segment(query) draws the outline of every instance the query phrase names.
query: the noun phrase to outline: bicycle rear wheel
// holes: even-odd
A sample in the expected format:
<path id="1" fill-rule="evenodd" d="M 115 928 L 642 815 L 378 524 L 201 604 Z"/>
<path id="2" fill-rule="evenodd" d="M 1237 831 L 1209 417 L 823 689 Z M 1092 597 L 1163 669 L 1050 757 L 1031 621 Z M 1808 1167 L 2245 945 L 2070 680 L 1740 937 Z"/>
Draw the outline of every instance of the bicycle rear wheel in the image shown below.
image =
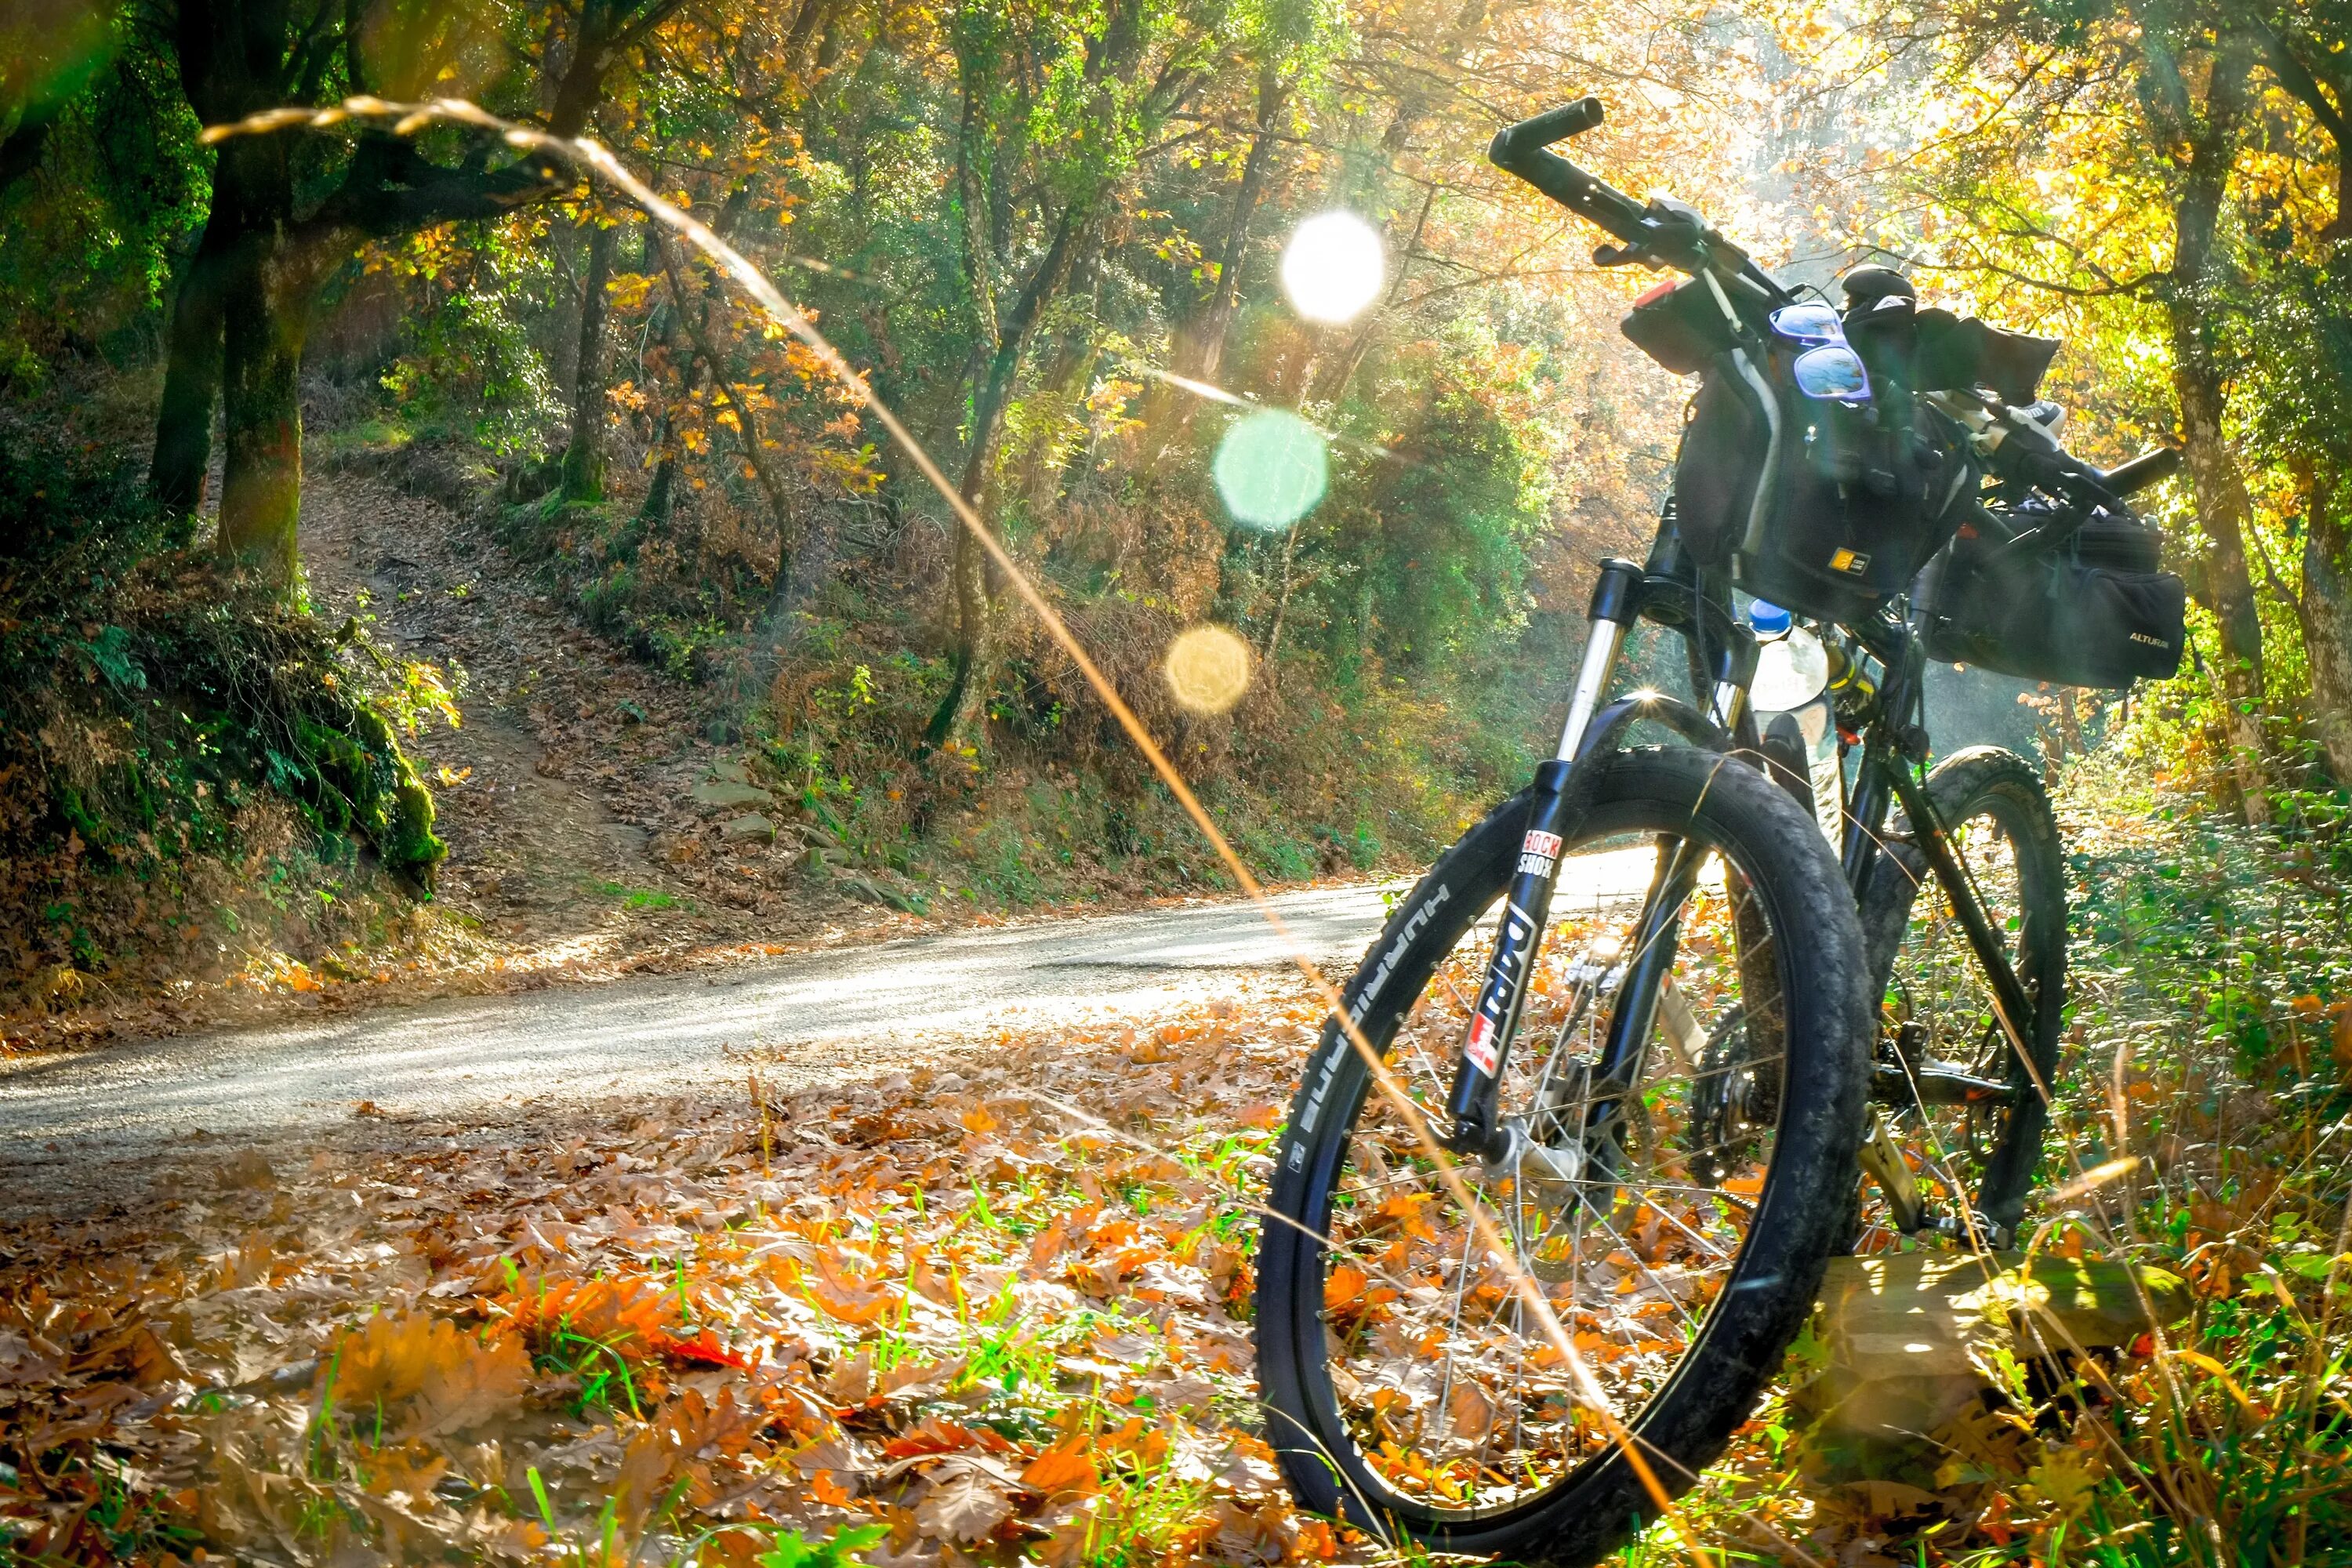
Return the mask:
<path id="1" fill-rule="evenodd" d="M 1611 1432 L 1629 1427 L 1666 1489 L 1683 1490 L 1747 1415 L 1810 1308 L 1841 1225 L 1859 1130 L 1870 1015 L 1854 903 L 1806 814 L 1749 766 L 1689 749 L 1625 752 L 1604 761 L 1594 805 L 1565 846 L 1559 890 L 1500 1089 L 1501 1125 L 1516 1132 L 1507 1156 L 1461 1168 L 1520 1270 L 1537 1279 L 1592 1381 L 1588 1390 L 1440 1180 L 1412 1122 L 1382 1091 L 1334 1019 L 1310 1060 L 1282 1142 L 1258 1258 L 1258 1373 L 1273 1441 L 1301 1505 L 1441 1550 L 1569 1565 L 1596 1561 L 1655 1510 Z M 1444 856 L 1398 909 L 1345 993 L 1350 1014 L 1436 1132 L 1493 938 L 1493 915 L 1517 866 L 1528 802 L 1504 803 Z M 1738 1117 L 1692 1116 L 1694 1079 L 1736 1070 L 1706 1065 L 1727 1031 L 1739 1035 Z M 1666 981 L 1642 1005 L 1624 981 L 1644 946 L 1672 956 Z M 1613 1077 L 1599 1077 L 1613 1013 L 1646 1018 Z"/>
<path id="2" fill-rule="evenodd" d="M 2065 986 L 2066 902 L 2062 846 L 2047 795 L 2032 763 L 2014 752 L 1983 746 L 1958 752 L 1935 768 L 1926 785 L 1949 841 L 2024 988 L 2030 1010 L 2024 1041 L 2012 1042 L 1995 1012 L 1989 977 L 1904 822 L 1899 821 L 1860 904 L 1881 1018 L 1872 1097 L 1886 1107 L 1893 1142 L 1949 1240 L 2005 1246 L 2023 1218 L 2049 1120 L 2045 1095 L 2056 1065 Z M 1884 1191 L 1865 1184 L 1851 1235 L 1854 1249 L 1871 1251 L 1893 1245 L 1896 1234 Z M 1963 1205 L 1985 1225 L 1979 1228 L 1959 1213 Z"/>

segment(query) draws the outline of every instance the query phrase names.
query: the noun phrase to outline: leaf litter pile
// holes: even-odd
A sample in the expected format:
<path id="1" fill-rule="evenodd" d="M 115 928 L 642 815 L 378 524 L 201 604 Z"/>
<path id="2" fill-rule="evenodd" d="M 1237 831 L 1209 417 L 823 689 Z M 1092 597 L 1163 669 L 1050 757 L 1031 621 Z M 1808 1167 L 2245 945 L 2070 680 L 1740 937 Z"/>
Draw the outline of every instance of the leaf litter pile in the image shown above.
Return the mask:
<path id="1" fill-rule="evenodd" d="M 1292 993 L 1208 1004 L 1162 1023 L 998 1038 L 942 1069 L 777 1098 L 752 1078 L 730 1097 L 496 1130 L 406 1125 L 397 1147 L 237 1152 L 142 1210 L 69 1227 L 18 1223 L 0 1228 L 0 1561 L 337 1563 L 472 1560 L 796 1564 L 857 1556 L 875 1564 L 1312 1561 L 1360 1553 L 1362 1543 L 1292 1510 L 1256 1426 L 1248 1333 L 1253 1195 L 1318 1010 Z"/>
<path id="2" fill-rule="evenodd" d="M 851 1061 L 870 1081 L 779 1094 L 754 1072 L 732 1092 L 459 1127 L 365 1115 L 309 1133 L 298 1152 L 179 1143 L 152 1151 L 154 1199 L 61 1225 L 21 1216 L 60 1193 L 16 1191 L 0 1226 L 0 1563 L 395 1562 L 806 1565 L 1397 1562 L 1384 1547 L 1292 1510 L 1256 1426 L 1248 1271 L 1267 1153 L 1320 1010 L 1295 984 L 1255 980 L 1156 1021 L 998 1034 L 903 1071 Z M 2078 1561 L 2347 1561 L 2352 1471 L 2352 1235 L 2341 1152 L 2352 1112 L 2352 889 L 2210 826 L 2158 815 L 2118 839 L 2076 819 L 2076 1014 L 2060 1078 L 2062 1142 L 2095 1163 L 2119 1147 L 2145 1157 L 2107 1211 L 2053 1201 L 2036 1246 L 2159 1265 L 2195 1292 L 2171 1351 L 2033 1385 L 2011 1363 L 2011 1399 L 1939 1433 L 1913 1474 L 1841 1480 L 1841 1452 L 1777 1391 L 1680 1507 L 1690 1538 L 1769 1560 L 1870 1565 Z M 1643 1563 L 1691 1555 L 1664 1524 L 1633 1551 Z M 1823 1353 L 1808 1334 L 1787 1371 L 1804 1384 Z"/>

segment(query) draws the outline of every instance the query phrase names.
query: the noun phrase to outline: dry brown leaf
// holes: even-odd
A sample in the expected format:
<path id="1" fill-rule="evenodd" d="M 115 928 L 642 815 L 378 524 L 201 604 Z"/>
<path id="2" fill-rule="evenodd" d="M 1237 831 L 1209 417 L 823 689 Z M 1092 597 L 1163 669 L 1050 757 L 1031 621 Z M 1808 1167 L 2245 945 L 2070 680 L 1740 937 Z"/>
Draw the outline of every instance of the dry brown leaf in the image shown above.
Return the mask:
<path id="1" fill-rule="evenodd" d="M 1217 1527 L 1212 1541 L 1217 1556 L 1223 1561 L 1248 1563 L 1271 1563 L 1280 1562 L 1287 1553 L 1287 1511 L 1278 1504 L 1267 1504 L 1251 1510 L 1230 1500 L 1219 1500 L 1213 1508 Z"/>
<path id="2" fill-rule="evenodd" d="M 916 1510 L 917 1524 L 929 1535 L 964 1544 L 974 1544 L 990 1537 L 1014 1511 L 1009 1491 L 982 1468 L 951 1456 L 934 1470 L 932 1482 Z"/>
<path id="3" fill-rule="evenodd" d="M 874 1384 L 871 1353 L 862 1350 L 856 1354 L 837 1362 L 825 1380 L 825 1392 L 836 1406 L 846 1407 L 861 1405 L 872 1395 Z"/>
<path id="4" fill-rule="evenodd" d="M 1466 1440 L 1482 1437 L 1494 1427 L 1495 1406 L 1483 1389 L 1466 1377 L 1455 1381 L 1447 1413 L 1449 1430 L 1454 1437 Z"/>
<path id="5" fill-rule="evenodd" d="M 519 1406 L 530 1372 L 530 1358 L 520 1343 L 508 1337 L 476 1340 L 446 1320 L 421 1313 L 377 1316 L 339 1337 L 318 1373 L 313 1396 L 353 1424 L 363 1441 L 385 1436 L 432 1436 L 456 1433 L 486 1424 Z"/>
<path id="6" fill-rule="evenodd" d="M 901 1362 L 879 1377 L 877 1384 L 877 1393 L 909 1402 L 935 1397 L 946 1392 L 962 1373 L 967 1364 L 967 1358 L 959 1356 L 946 1361 L 932 1363 Z"/>

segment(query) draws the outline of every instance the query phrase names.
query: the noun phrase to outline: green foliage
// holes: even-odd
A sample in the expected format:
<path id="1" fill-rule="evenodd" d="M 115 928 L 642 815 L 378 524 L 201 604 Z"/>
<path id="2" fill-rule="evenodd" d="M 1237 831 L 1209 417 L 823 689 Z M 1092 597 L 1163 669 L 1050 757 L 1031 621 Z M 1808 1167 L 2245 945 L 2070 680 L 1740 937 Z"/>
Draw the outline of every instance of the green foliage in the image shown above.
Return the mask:
<path id="1" fill-rule="evenodd" d="M 7 526 L 0 570 L 0 851 L 10 904 L 33 918 L 10 931 L 5 974 L 53 963 L 101 971 L 139 952 L 170 952 L 202 940 L 225 869 L 254 847 L 255 809 L 272 799 L 297 815 L 315 864 L 351 875 L 361 845 L 386 869 L 422 886 L 447 852 L 434 830 L 434 803 L 393 732 L 449 705 L 435 674 L 386 661 L 349 629 L 341 638 L 249 584 L 223 580 L 206 560 L 186 553 L 191 523 L 144 505 L 125 470 L 99 468 L 17 434 L 0 467 L 0 516 Z"/>
<path id="2" fill-rule="evenodd" d="M 480 233 L 454 258 L 438 246 L 404 257 L 404 268 L 425 284 L 425 304 L 406 322 L 407 347 L 380 378 L 396 416 L 425 434 L 465 434 L 492 456 L 510 460 L 540 452 L 561 412 L 551 374 L 516 306 L 553 280 L 545 253 L 518 247 L 493 226 L 479 226 Z"/>
<path id="3" fill-rule="evenodd" d="M 2127 1223 L 2136 1256 L 2195 1280 L 2202 1305 L 2182 1339 L 2193 1353 L 2179 1370 L 2186 1402 L 2128 1432 L 2142 1468 L 2188 1477 L 2214 1500 L 2212 1542 L 2226 1561 L 2337 1561 L 2352 1549 L 2352 1458 L 2335 1387 L 2352 1352 L 2342 1302 L 2347 1188 L 2343 1162 L 2311 1157 L 2352 1125 L 2352 1031 L 2341 1021 L 2352 992 L 2352 892 L 2341 872 L 2315 868 L 2308 853 L 2222 822 L 2175 791 L 2149 791 L 2095 763 L 2069 778 L 2074 802 L 2078 994 L 2064 1071 L 2074 1085 L 2069 1136 L 2085 1163 L 2109 1157 L 2119 1136 L 2153 1157 L 2156 1171 Z M 2208 1561 L 2203 1520 L 2162 1517 L 2121 1476 L 2103 1482 L 2083 1534 L 2116 1563 Z M 2126 1108 L 2127 1126 L 2095 1103 Z"/>
<path id="4" fill-rule="evenodd" d="M 116 363 L 133 361 L 151 347 L 165 291 L 171 251 L 201 226 L 208 199 L 210 155 L 196 142 L 199 128 L 168 65 L 141 43 L 144 21 L 127 7 L 67 7 L 63 25 L 34 9 L 24 23 L 39 36 L 28 40 L 0 23 L 0 53 L 12 57 L 8 88 L 18 86 L 17 66 L 28 70 L 35 97 L 59 100 L 38 169 L 0 189 L 0 395 L 24 395 L 47 384 L 59 365 L 93 348 Z M 0 89 L 0 125 L 12 108 Z"/>
<path id="5" fill-rule="evenodd" d="M 1411 345 L 1370 368 L 1361 402 L 1349 410 L 1350 426 L 1387 433 L 1384 455 L 1359 457 L 1329 522 L 1329 548 L 1350 570 L 1334 574 L 1321 607 L 1325 627 L 1344 640 L 1331 653 L 1375 651 L 1401 669 L 1461 668 L 1465 661 L 1508 647 L 1523 625 L 1530 546 L 1546 518 L 1549 482 L 1528 431 L 1503 403 L 1532 384 L 1528 360 L 1499 348 L 1485 322 L 1465 318 L 1454 321 L 1438 342 Z"/>
<path id="6" fill-rule="evenodd" d="M 886 1523 L 845 1527 L 832 1536 L 813 1543 L 797 1531 L 779 1530 L 770 1548 L 754 1560 L 761 1568 L 849 1568 L 860 1561 L 856 1555 L 884 1542 L 890 1532 Z"/>
<path id="7" fill-rule="evenodd" d="M 2244 387 L 2253 413 L 2249 424 L 2263 456 L 2282 465 L 2319 460 L 2343 471 L 2352 468 L 2352 259 L 2338 254 L 2319 261 L 2294 256 L 2263 256 L 2261 269 L 2247 279 L 2243 309 L 2231 319 L 2242 359 L 2252 363 L 2296 366 L 2294 375 L 2249 375 Z"/>

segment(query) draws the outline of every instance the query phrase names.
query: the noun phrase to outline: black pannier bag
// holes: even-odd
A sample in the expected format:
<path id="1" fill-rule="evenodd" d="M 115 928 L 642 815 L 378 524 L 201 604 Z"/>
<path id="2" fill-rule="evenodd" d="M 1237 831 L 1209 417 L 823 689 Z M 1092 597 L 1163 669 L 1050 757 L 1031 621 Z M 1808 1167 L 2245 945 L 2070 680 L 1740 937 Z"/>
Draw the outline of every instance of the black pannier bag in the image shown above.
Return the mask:
<path id="1" fill-rule="evenodd" d="M 1887 268 L 1860 268 L 1843 279 L 1849 305 L 1834 327 L 1783 331 L 1780 310 L 1759 359 L 1739 345 L 1717 291 L 1702 277 L 1651 289 L 1621 324 L 1625 336 L 1669 371 L 1705 378 L 1690 406 L 1674 477 L 1675 527 L 1694 561 L 1748 592 L 1817 619 L 1853 622 L 1909 587 L 1974 511 L 1981 475 L 1963 426 L 1919 394 L 1988 386 L 2011 405 L 2028 406 L 2060 343 L 1918 306 L 1909 281 Z M 2143 665 L 2178 655 L 2179 637 L 2159 650 L 2168 587 L 2153 570 L 2099 561 L 2096 527 L 2084 533 L 2070 562 L 2094 576 L 2061 625 L 2128 622 Z M 1796 363 L 1811 350 L 1833 343 L 1851 349 L 1867 369 L 1867 384 L 1854 399 L 1808 395 L 1797 386 Z M 1989 602 L 1951 622 L 1976 626 L 1997 606 Z M 2040 652 L 2020 656 L 2046 668 L 2050 658 Z"/>
<path id="2" fill-rule="evenodd" d="M 1964 528 L 1923 575 L 1914 600 L 1927 656 L 2035 681 L 2094 688 L 2126 688 L 2136 679 L 2167 679 L 2178 671 L 2185 644 L 2186 587 L 2180 576 L 2159 570 L 2160 533 L 2150 524 L 2102 512 L 2056 547 L 2016 552 L 1972 526 Z M 2018 521 L 2031 526 L 2037 521 L 2028 504 L 2018 509 Z"/>

